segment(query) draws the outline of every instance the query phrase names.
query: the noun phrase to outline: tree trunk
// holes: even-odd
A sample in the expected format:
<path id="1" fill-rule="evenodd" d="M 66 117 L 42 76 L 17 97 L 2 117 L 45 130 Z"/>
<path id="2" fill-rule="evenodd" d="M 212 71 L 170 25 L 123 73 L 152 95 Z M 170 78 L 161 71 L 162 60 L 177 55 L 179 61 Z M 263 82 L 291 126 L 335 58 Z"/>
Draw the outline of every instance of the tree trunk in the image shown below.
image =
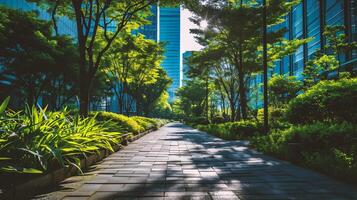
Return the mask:
<path id="1" fill-rule="evenodd" d="M 79 64 L 80 68 L 79 72 L 80 90 L 79 98 L 80 100 L 80 114 L 83 116 L 87 116 L 88 114 L 89 98 L 89 85 L 90 85 L 88 81 L 88 72 L 86 64 L 86 51 L 85 47 L 86 43 L 85 37 L 83 32 L 83 28 L 81 12 L 81 1 L 77 0 L 72 0 L 72 5 L 75 11 L 76 22 L 77 32 L 78 44 L 79 58 L 80 62 Z"/>
<path id="2" fill-rule="evenodd" d="M 236 117 L 235 105 L 234 100 L 230 99 L 229 99 L 231 114 L 231 120 L 232 122 L 235 121 Z"/>
<path id="3" fill-rule="evenodd" d="M 206 120 L 209 121 L 209 101 L 208 103 L 209 95 L 209 90 L 208 86 L 209 87 L 208 77 L 208 73 L 207 71 L 206 82 L 206 98 L 205 96 L 206 100 L 205 99 L 206 107 L 205 105 L 206 109 Z"/>
<path id="4" fill-rule="evenodd" d="M 123 108 L 124 92 L 122 83 L 118 83 L 120 84 L 120 88 L 118 89 L 120 89 L 119 93 L 117 97 L 118 97 L 118 110 L 120 114 L 123 114 Z"/>
<path id="5" fill-rule="evenodd" d="M 246 91 L 245 84 L 244 80 L 245 76 L 243 68 L 243 60 L 242 49 L 240 49 L 238 65 L 239 89 L 239 95 L 240 101 L 241 113 L 242 117 L 244 120 L 247 119 L 247 104 Z"/>

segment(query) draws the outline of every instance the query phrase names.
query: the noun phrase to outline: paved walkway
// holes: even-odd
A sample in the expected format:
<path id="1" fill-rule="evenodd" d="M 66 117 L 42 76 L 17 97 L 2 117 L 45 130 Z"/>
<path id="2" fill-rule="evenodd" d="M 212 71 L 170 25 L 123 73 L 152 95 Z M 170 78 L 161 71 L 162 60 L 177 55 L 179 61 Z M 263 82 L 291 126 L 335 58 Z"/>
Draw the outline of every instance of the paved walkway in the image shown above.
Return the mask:
<path id="1" fill-rule="evenodd" d="M 76 191 L 65 193 L 65 199 L 73 199 L 77 200 L 88 199 L 230 199 L 279 199 L 328 200 L 357 199 L 357 188 L 340 183 L 324 176 L 292 165 L 286 162 L 262 155 L 247 148 L 244 142 L 230 142 L 219 139 L 180 124 L 173 123 L 147 135 L 107 158 L 97 166 L 93 176 L 83 181 Z"/>

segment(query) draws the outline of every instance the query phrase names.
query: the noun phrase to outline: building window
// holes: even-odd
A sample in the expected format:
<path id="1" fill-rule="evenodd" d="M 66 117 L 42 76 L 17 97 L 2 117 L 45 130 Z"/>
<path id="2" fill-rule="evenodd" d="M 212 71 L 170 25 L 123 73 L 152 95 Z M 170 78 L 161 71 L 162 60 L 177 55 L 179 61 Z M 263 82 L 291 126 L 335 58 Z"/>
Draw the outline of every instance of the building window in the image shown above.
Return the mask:
<path id="1" fill-rule="evenodd" d="M 293 39 L 299 39 L 303 38 L 303 10 L 302 3 L 300 3 L 300 4 L 294 7 L 292 13 L 292 35 Z M 298 76 L 296 77 L 300 78 L 303 71 L 304 59 L 304 50 L 303 46 L 302 46 L 297 49 L 293 56 L 293 75 Z"/>
<path id="2" fill-rule="evenodd" d="M 307 8 L 307 37 L 310 38 L 314 38 L 307 45 L 307 50 L 308 58 L 311 58 L 312 55 L 321 48 L 320 27 L 320 5 L 319 1 L 315 0 L 306 0 Z"/>

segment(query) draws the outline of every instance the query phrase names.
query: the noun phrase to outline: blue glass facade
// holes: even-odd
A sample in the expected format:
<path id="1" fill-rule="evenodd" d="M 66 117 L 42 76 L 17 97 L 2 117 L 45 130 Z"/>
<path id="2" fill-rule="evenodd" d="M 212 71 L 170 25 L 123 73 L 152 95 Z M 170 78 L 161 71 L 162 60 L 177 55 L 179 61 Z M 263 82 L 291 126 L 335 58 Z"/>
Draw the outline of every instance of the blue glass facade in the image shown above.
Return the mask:
<path id="1" fill-rule="evenodd" d="M 326 42 L 322 35 L 325 26 L 330 25 L 345 25 L 345 33 L 348 37 L 350 42 L 357 41 L 357 0 L 302 0 L 302 2 L 293 8 L 291 12 L 286 16 L 286 20 L 281 24 L 277 25 L 271 29 L 284 27 L 287 31 L 284 36 L 286 39 L 307 38 L 312 38 L 312 40 L 305 45 L 301 46 L 293 55 L 287 56 L 275 63 L 271 73 L 287 75 L 294 75 L 301 80 L 303 79 L 302 73 L 304 68 L 305 62 L 312 58 L 315 52 L 323 49 Z M 340 62 L 342 67 L 351 67 L 355 72 L 357 69 L 357 50 L 352 50 L 354 51 L 344 53 L 338 56 Z M 252 84 L 252 88 L 261 83 L 261 75 L 257 75 Z M 250 102 L 256 107 L 260 107 L 262 103 L 256 102 Z"/>
<path id="2" fill-rule="evenodd" d="M 151 21 L 151 24 L 143 26 L 136 32 L 146 35 L 146 38 L 165 43 L 165 52 L 164 54 L 165 58 L 162 64 L 162 66 L 165 70 L 170 78 L 174 81 L 168 90 L 170 97 L 169 101 L 173 101 L 175 97 L 175 92 L 182 84 L 181 54 L 180 51 L 180 8 L 170 8 L 153 6 L 151 7 L 152 15 L 147 20 Z"/>
<path id="3" fill-rule="evenodd" d="M 180 41 L 180 8 L 178 7 L 176 8 L 160 8 L 159 27 L 159 41 L 166 43 L 165 48 L 165 55 L 164 53 L 165 58 L 162 64 L 163 67 L 166 71 L 169 77 L 174 81 L 168 90 L 170 97 L 170 101 L 173 101 L 175 97 L 175 92 L 181 85 L 181 64 Z"/>

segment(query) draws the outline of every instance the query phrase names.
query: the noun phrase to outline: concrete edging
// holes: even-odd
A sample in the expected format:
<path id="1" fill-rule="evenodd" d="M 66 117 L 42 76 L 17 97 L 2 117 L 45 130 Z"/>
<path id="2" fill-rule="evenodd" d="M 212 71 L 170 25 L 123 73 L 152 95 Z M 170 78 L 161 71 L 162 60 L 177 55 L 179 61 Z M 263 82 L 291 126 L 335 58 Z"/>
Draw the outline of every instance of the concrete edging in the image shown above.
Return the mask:
<path id="1" fill-rule="evenodd" d="M 73 166 L 68 167 L 59 169 L 47 174 L 45 174 L 18 185 L 13 185 L 11 189 L 4 191 L 0 195 L 0 199 L 9 200 L 27 199 L 27 198 L 37 194 L 44 190 L 44 189 L 49 187 L 58 185 L 59 183 L 72 176 L 78 174 L 79 169 Z M 132 133 L 125 134 L 123 141 L 119 144 L 113 146 L 114 152 L 111 152 L 107 150 L 100 150 L 99 154 L 91 155 L 81 160 L 81 170 L 85 171 L 91 166 L 123 148 L 123 147 L 128 145 L 132 142 L 157 129 L 151 129 L 132 136 Z"/>

